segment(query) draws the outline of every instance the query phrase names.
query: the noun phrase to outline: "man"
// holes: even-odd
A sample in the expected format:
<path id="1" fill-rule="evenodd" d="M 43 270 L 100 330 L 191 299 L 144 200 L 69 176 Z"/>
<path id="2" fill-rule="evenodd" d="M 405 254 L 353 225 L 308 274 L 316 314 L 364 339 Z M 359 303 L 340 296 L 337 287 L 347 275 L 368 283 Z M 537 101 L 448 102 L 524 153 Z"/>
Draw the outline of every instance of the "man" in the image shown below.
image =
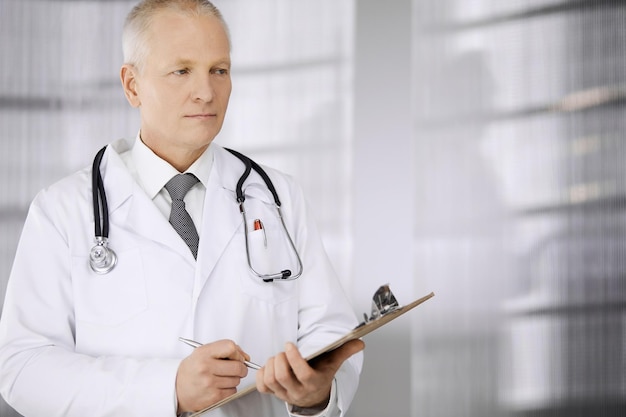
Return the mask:
<path id="1" fill-rule="evenodd" d="M 131 11 L 124 30 L 124 62 L 120 77 L 127 101 L 141 112 L 141 128 L 136 140 L 118 140 L 107 147 L 100 168 L 107 199 L 111 246 L 119 259 L 111 271 L 100 276 L 89 267 L 89 256 L 93 241 L 92 168 L 85 169 L 40 192 L 31 205 L 14 262 L 0 325 L 0 390 L 5 400 L 25 416 L 173 416 L 204 409 L 254 383 L 259 390 L 211 412 L 217 416 L 344 415 L 354 394 L 360 373 L 362 341 L 352 341 L 311 364 L 302 359 L 354 328 L 356 321 L 329 263 L 298 187 L 285 175 L 266 169 L 282 201 L 283 217 L 303 264 L 302 276 L 296 280 L 267 282 L 248 268 L 245 226 L 249 230 L 253 264 L 261 274 L 280 271 L 295 258 L 273 206 L 271 196 L 258 174 L 251 174 L 244 184 L 246 195 L 245 209 L 255 224 L 243 224 L 234 190 L 245 166 L 226 150 L 211 142 L 221 129 L 231 90 L 229 37 L 222 17 L 212 4 L 204 0 L 144 0 Z M 176 197 L 172 180 L 192 177 L 187 193 Z M 195 350 L 177 341 L 180 335 L 206 343 Z M 247 371 L 244 360 L 265 364 L 260 370 Z M 179 232 L 180 215 L 190 219 Z M 264 245 L 255 244 L 262 232 Z"/>

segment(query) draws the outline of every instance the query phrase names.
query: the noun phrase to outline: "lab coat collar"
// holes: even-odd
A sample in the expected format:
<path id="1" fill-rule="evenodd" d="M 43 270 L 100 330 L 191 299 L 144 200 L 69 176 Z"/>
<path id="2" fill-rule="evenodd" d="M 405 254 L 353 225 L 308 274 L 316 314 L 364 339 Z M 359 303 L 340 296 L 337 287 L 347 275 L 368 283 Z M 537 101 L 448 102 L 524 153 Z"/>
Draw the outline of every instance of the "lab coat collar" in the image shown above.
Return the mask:
<path id="1" fill-rule="evenodd" d="M 215 172 L 219 173 L 219 178 L 214 178 L 219 181 L 219 186 L 231 193 L 234 202 L 236 199 L 236 186 L 245 169 L 245 165 L 236 157 L 224 148 L 216 144 L 212 144 L 214 151 L 215 158 L 214 159 L 216 166 Z M 259 174 L 252 170 L 250 174 L 244 183 L 243 188 L 246 197 L 258 198 L 267 203 L 273 204 L 274 200 L 272 195 L 262 178 Z"/>
<path id="2" fill-rule="evenodd" d="M 193 256 L 185 243 L 178 235 L 138 183 L 134 180 L 127 167 L 120 156 L 120 154 L 132 149 L 132 140 L 121 139 L 111 144 L 102 159 L 101 170 L 107 198 L 110 219 L 117 217 L 116 223 L 133 230 L 140 235 L 169 247 L 178 253 L 186 260 L 191 263 L 195 263 Z"/>
<path id="3" fill-rule="evenodd" d="M 132 149 L 133 141 L 125 139 L 119 139 L 108 146 L 102 160 L 100 169 L 102 174 L 109 212 L 112 213 L 122 205 L 126 200 L 132 196 L 135 182 L 129 172 L 120 155 L 121 154 Z"/>

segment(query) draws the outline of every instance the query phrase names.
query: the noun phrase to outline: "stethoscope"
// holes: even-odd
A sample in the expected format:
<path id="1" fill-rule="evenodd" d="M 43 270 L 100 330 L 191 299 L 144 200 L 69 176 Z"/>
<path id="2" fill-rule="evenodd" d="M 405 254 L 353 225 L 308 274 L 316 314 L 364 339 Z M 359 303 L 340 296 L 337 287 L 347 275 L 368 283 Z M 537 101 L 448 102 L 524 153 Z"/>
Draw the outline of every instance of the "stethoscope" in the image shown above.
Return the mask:
<path id="1" fill-rule="evenodd" d="M 117 263 L 117 256 L 113 250 L 108 247 L 109 221 L 107 201 L 100 169 L 100 164 L 106 148 L 105 145 L 96 155 L 93 162 L 92 173 L 92 193 L 94 216 L 94 223 L 95 245 L 91 249 L 89 257 L 89 264 L 92 270 L 98 274 L 107 274 L 114 268 Z"/>
<path id="2" fill-rule="evenodd" d="M 273 183 L 265 171 L 255 162 L 246 156 L 232 149 L 224 148 L 239 159 L 245 166 L 244 172 L 239 179 L 236 186 L 236 200 L 243 219 L 246 255 L 248 266 L 252 274 L 266 282 L 271 282 L 275 280 L 285 281 L 294 280 L 301 276 L 303 269 L 302 261 L 285 224 L 281 209 L 281 203 Z M 279 272 L 266 274 L 260 273 L 252 266 L 246 213 L 244 205 L 245 197 L 243 190 L 243 185 L 253 169 L 258 173 L 273 197 L 276 210 L 290 247 L 294 254 L 297 262 L 297 269 L 295 274 L 289 269 L 285 269 Z M 109 223 L 108 206 L 100 169 L 101 161 L 107 146 L 105 146 L 95 156 L 92 169 L 92 190 L 94 217 L 94 224 L 95 244 L 90 251 L 89 262 L 91 269 L 98 274 L 107 274 L 117 265 L 117 255 L 108 245 Z"/>

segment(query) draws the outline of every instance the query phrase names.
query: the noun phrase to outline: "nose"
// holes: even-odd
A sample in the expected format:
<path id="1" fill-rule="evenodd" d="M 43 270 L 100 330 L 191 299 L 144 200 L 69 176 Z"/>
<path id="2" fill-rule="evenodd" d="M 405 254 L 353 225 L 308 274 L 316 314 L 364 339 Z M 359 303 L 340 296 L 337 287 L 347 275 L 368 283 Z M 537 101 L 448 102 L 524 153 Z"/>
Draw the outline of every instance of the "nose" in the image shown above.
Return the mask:
<path id="1" fill-rule="evenodd" d="M 214 95 L 214 90 L 210 74 L 197 74 L 194 81 L 194 88 L 192 94 L 193 101 L 212 102 Z"/>

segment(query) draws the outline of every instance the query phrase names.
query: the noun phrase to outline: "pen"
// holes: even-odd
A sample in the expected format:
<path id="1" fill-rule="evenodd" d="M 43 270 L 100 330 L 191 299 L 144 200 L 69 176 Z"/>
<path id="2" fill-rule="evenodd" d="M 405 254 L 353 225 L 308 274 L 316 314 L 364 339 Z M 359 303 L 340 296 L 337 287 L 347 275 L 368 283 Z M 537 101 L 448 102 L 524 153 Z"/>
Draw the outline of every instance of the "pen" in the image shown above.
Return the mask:
<path id="1" fill-rule="evenodd" d="M 194 348 L 196 348 L 202 346 L 202 343 L 189 339 L 184 338 L 179 336 L 179 340 L 184 343 Z M 261 369 L 261 366 L 252 362 L 244 360 L 243 362 L 247 367 L 252 369 L 257 370 Z"/>
<path id="2" fill-rule="evenodd" d="M 260 230 L 263 232 L 264 242 L 264 247 L 267 247 L 267 238 L 266 234 L 265 229 L 261 220 L 259 219 L 255 219 L 253 225 L 254 223 L 254 231 Z"/>

